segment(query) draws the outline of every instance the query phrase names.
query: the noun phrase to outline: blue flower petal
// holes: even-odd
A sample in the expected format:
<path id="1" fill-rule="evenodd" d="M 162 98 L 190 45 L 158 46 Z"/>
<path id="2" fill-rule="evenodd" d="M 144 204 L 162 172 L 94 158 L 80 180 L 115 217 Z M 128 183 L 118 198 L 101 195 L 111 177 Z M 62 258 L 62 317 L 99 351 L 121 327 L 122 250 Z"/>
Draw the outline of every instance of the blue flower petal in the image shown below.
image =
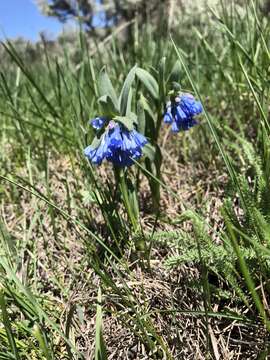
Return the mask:
<path id="1" fill-rule="evenodd" d="M 173 131 L 171 132 L 179 132 L 180 130 L 175 120 L 172 124 L 171 130 Z"/>
<path id="2" fill-rule="evenodd" d="M 164 123 L 171 124 L 173 121 L 172 115 L 168 112 L 166 112 L 163 119 L 164 121 Z"/>
<path id="3" fill-rule="evenodd" d="M 117 123 L 114 127 L 109 130 L 109 139 L 110 147 L 118 148 L 122 146 L 121 145 L 123 141 L 121 133 L 120 127 Z"/>
<path id="4" fill-rule="evenodd" d="M 89 122 L 92 127 L 97 130 L 100 130 L 104 125 L 106 121 L 106 118 L 101 117 L 97 117 L 95 118 L 90 120 Z"/>
<path id="5" fill-rule="evenodd" d="M 130 134 L 134 137 L 135 142 L 141 147 L 142 147 L 148 142 L 146 138 L 141 134 L 135 130 L 132 130 Z"/>
<path id="6" fill-rule="evenodd" d="M 175 112 L 175 120 L 178 122 L 180 122 L 187 119 L 188 116 L 187 115 L 183 110 L 181 106 L 177 106 Z"/>
<path id="7" fill-rule="evenodd" d="M 89 145 L 90 146 L 87 146 L 84 150 L 84 155 L 87 157 L 91 157 L 93 152 L 96 150 L 94 149 Z"/>

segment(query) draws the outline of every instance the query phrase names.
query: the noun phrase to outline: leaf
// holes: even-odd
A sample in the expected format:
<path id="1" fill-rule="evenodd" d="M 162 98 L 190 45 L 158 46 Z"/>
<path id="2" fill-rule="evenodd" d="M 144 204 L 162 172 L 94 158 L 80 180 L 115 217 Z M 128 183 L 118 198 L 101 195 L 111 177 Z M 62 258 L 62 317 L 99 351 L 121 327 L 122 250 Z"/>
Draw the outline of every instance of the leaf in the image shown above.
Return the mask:
<path id="1" fill-rule="evenodd" d="M 2 321 L 6 332 L 8 341 L 13 354 L 13 358 L 17 360 L 20 360 L 20 357 L 18 351 L 13 333 L 11 326 L 7 309 L 6 304 L 6 302 L 4 294 L 4 290 L 1 289 L 0 292 L 0 305 Z"/>
<path id="2" fill-rule="evenodd" d="M 154 146 L 149 143 L 147 143 L 143 148 L 143 152 L 146 157 L 147 158 L 152 162 L 154 162 L 155 158 L 155 155 L 156 151 Z"/>
<path id="3" fill-rule="evenodd" d="M 130 88 L 128 98 L 126 110 L 126 114 L 124 115 L 129 115 L 131 112 L 132 98 L 133 92 L 132 88 Z"/>
<path id="4" fill-rule="evenodd" d="M 146 136 L 152 139 L 156 131 L 156 117 L 148 103 L 147 99 L 142 95 L 141 95 L 140 99 L 138 102 L 137 108 L 138 120 L 138 130 Z"/>
<path id="5" fill-rule="evenodd" d="M 45 358 L 49 360 L 52 360 L 51 350 L 50 350 L 47 339 L 45 335 L 37 324 L 36 323 L 34 327 L 32 333 L 37 340 L 39 344 L 40 349 L 41 349 Z"/>
<path id="6" fill-rule="evenodd" d="M 160 169 L 162 161 L 162 156 L 161 151 L 158 145 L 152 145 L 149 143 L 148 143 L 144 146 L 143 151 L 147 159 L 149 159 L 151 163 L 151 167 L 153 175 L 157 176 L 159 179 L 160 175 Z"/>
<path id="7" fill-rule="evenodd" d="M 141 68 L 137 68 L 136 70 L 136 74 L 140 80 L 145 86 L 148 90 L 154 99 L 155 97 L 156 101 L 159 97 L 159 87 L 157 82 L 153 76 L 148 72 L 145 70 Z"/>
<path id="8" fill-rule="evenodd" d="M 166 95 L 166 86 L 165 75 L 166 63 L 166 59 L 164 56 L 160 61 L 158 68 L 159 78 L 159 86 L 161 98 L 164 99 Z"/>
<path id="9" fill-rule="evenodd" d="M 160 175 L 160 170 L 162 162 L 162 153 L 160 148 L 158 144 L 156 144 L 155 149 L 156 153 L 155 154 L 155 163 L 157 171 L 157 175 L 158 174 L 160 180 L 161 180 Z"/>
<path id="10" fill-rule="evenodd" d="M 104 66 L 100 72 L 98 80 L 98 86 L 99 92 L 101 97 L 105 95 L 107 95 L 112 101 L 114 105 L 115 109 L 119 110 L 119 108 L 117 96 L 116 92 L 106 71 L 105 67 Z"/>
<path id="11" fill-rule="evenodd" d="M 142 95 L 144 94 L 141 94 L 140 99 L 140 101 L 142 105 L 145 110 L 150 116 L 153 120 L 155 122 L 156 120 L 155 115 L 150 106 L 147 99 Z"/>
<path id="12" fill-rule="evenodd" d="M 181 85 L 177 82 L 173 81 L 171 84 L 172 87 L 174 91 L 181 91 Z"/>
<path id="13" fill-rule="evenodd" d="M 177 84 L 180 80 L 181 68 L 181 62 L 178 60 L 177 60 L 174 65 L 170 74 L 167 80 L 167 81 L 172 82 L 176 82 Z"/>
<path id="14" fill-rule="evenodd" d="M 139 216 L 139 212 L 138 197 L 138 193 L 137 189 L 129 178 L 127 178 L 126 181 L 128 193 L 129 201 L 130 205 L 132 209 L 133 214 L 135 218 L 138 222 Z"/>
<path id="15" fill-rule="evenodd" d="M 123 85 L 119 99 L 120 108 L 120 112 L 123 116 L 127 115 L 128 111 L 128 105 L 130 101 L 129 96 L 130 98 L 130 94 L 131 86 L 135 78 L 137 66 L 136 64 L 130 71 L 127 76 Z"/>
<path id="16" fill-rule="evenodd" d="M 152 200 L 152 204 L 154 211 L 158 211 L 159 209 L 160 195 L 160 185 L 159 181 L 161 181 L 161 174 L 160 169 L 162 161 L 162 157 L 160 149 L 158 145 L 154 146 L 148 143 L 144 147 L 143 151 L 146 157 L 145 161 L 146 169 L 154 176 L 146 176 L 148 177 L 149 185 L 151 190 Z"/>
<path id="17" fill-rule="evenodd" d="M 90 205 L 88 204 L 96 203 L 96 200 L 95 195 L 93 191 L 83 190 L 81 191 L 82 201 L 83 205 Z M 77 311 L 78 313 L 78 310 Z"/>
<path id="18" fill-rule="evenodd" d="M 137 124 L 137 117 L 134 113 L 130 113 L 129 116 L 118 116 L 114 117 L 114 120 L 120 122 L 122 124 L 130 131 L 134 129 L 134 124 Z"/>
<path id="19" fill-rule="evenodd" d="M 102 331 L 102 308 L 101 304 L 102 298 L 101 294 L 101 290 L 99 287 L 97 301 L 96 320 L 96 327 L 95 346 L 95 360 L 105 360 L 107 359 L 107 355 L 106 348 L 103 338 Z"/>
<path id="20" fill-rule="evenodd" d="M 143 134 L 145 134 L 145 114 L 144 107 L 142 101 L 142 99 L 141 98 L 138 102 L 137 107 L 138 125 L 138 131 Z"/>
<path id="21" fill-rule="evenodd" d="M 118 113 L 118 109 L 115 106 L 110 96 L 108 95 L 102 95 L 98 100 L 107 116 L 112 117 L 114 116 L 114 114 Z"/>

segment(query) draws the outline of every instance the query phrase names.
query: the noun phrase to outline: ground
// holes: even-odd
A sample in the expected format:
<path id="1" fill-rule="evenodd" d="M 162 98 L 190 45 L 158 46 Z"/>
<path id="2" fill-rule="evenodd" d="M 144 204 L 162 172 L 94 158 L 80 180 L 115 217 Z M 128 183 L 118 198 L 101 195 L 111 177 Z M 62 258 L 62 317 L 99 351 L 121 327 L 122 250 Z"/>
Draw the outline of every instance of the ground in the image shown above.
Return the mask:
<path id="1" fill-rule="evenodd" d="M 177 248 L 162 238 L 162 234 L 169 232 L 183 233 L 193 231 L 190 222 L 176 224 L 180 214 L 187 209 L 202 210 L 212 228 L 209 231 L 214 241 L 219 242 L 219 230 L 224 227 L 220 212 L 224 191 L 228 178 L 225 172 L 221 173 L 211 164 L 206 168 L 202 162 L 180 163 L 176 156 L 177 149 L 167 149 L 167 156 L 162 173 L 163 180 L 179 198 L 175 198 L 163 188 L 161 194 L 161 216 L 165 221 L 158 221 L 156 237 L 152 247 L 149 266 L 132 253 L 126 252 L 124 264 L 130 269 L 125 273 L 125 268 L 116 270 L 113 263 L 107 263 L 105 269 L 111 276 L 114 285 L 102 286 L 103 300 L 103 316 L 104 338 L 110 359 L 142 359 L 169 358 L 162 346 L 164 340 L 174 359 L 206 359 L 207 347 L 211 348 L 215 359 L 255 359 L 264 348 L 265 334 L 262 326 L 209 316 L 208 325 L 210 335 L 207 339 L 205 316 L 203 312 L 203 298 L 197 288 L 200 277 L 200 271 L 196 265 L 184 265 L 171 269 L 165 261 L 179 252 Z M 39 292 L 40 298 L 44 300 L 44 305 L 58 321 L 65 332 L 67 318 L 71 318 L 72 337 L 77 346 L 85 355 L 86 359 L 92 358 L 94 352 L 95 320 L 97 289 L 100 283 L 99 276 L 93 270 L 89 254 L 85 249 L 85 242 L 92 241 L 86 233 L 65 220 L 54 210 L 49 210 L 46 204 L 25 191 L 18 190 L 18 203 L 2 202 L 1 213 L 6 227 L 17 247 L 21 248 L 19 277 L 24 284 Z M 72 216 L 77 217 L 80 212 L 80 207 L 85 206 L 95 213 L 95 231 L 102 231 L 104 220 L 97 206 L 83 202 L 83 184 L 78 183 L 79 174 L 73 175 L 69 158 L 54 154 L 49 161 L 50 189 L 54 202 Z M 156 218 L 149 211 L 151 201 L 147 181 L 142 178 L 141 205 L 141 223 L 145 232 L 150 233 Z M 143 329 L 139 327 L 135 318 L 143 319 L 159 334 L 161 343 L 155 345 L 152 351 L 147 348 Z M 218 302 L 213 306 L 215 311 L 230 310 L 234 315 L 234 311 L 229 302 L 223 304 Z M 110 177 L 106 165 L 97 171 L 104 181 Z M 40 181 L 36 186 L 42 193 L 46 193 L 46 188 Z M 21 168 L 20 176 L 27 176 L 27 168 Z M 64 345 L 59 339 L 58 352 Z M 4 196 L 8 197 L 8 187 Z M 70 201 L 65 200 L 72 194 Z"/>

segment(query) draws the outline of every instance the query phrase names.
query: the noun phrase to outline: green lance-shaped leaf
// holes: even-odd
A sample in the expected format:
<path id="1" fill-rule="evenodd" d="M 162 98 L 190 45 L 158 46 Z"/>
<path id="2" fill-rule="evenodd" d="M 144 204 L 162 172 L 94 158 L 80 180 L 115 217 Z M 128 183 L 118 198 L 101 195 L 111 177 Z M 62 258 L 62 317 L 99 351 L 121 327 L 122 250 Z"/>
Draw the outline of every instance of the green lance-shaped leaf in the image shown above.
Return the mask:
<path id="1" fill-rule="evenodd" d="M 53 358 L 47 339 L 45 335 L 37 324 L 36 323 L 34 327 L 32 333 L 34 336 L 38 341 L 40 349 L 42 350 L 43 354 L 47 360 L 52 360 Z"/>
<path id="2" fill-rule="evenodd" d="M 158 211 L 159 209 L 160 193 L 160 184 L 158 180 L 156 179 L 161 180 L 161 175 L 160 170 L 162 161 L 162 157 L 160 149 L 158 145 L 154 146 L 150 144 L 146 144 L 144 147 L 143 152 L 146 158 L 145 161 L 146 169 L 154 176 L 152 177 L 148 177 L 149 185 L 150 185 L 153 203 L 153 207 L 154 211 Z"/>
<path id="3" fill-rule="evenodd" d="M 104 114 L 110 118 L 111 118 L 115 115 L 114 114 L 118 113 L 118 109 L 116 108 L 114 103 L 109 95 L 102 95 L 98 100 L 99 103 L 101 104 Z"/>
<path id="4" fill-rule="evenodd" d="M 153 138 L 153 134 L 155 134 L 156 128 L 156 117 L 151 108 L 146 98 L 141 94 L 140 98 L 137 104 L 137 109 L 138 127 L 138 131 L 147 137 L 151 139 Z"/>
<path id="5" fill-rule="evenodd" d="M 166 58 L 164 57 L 160 60 L 158 68 L 159 74 L 159 86 L 161 98 L 164 99 L 166 95 L 166 83 L 165 78 L 166 62 Z"/>
<path id="6" fill-rule="evenodd" d="M 156 117 L 149 104 L 147 99 L 145 98 L 143 94 L 141 94 L 140 99 L 140 103 L 143 107 L 144 109 L 149 115 L 153 120 L 154 122 L 156 121 Z"/>
<path id="7" fill-rule="evenodd" d="M 143 134 L 145 134 L 145 125 L 146 127 L 145 120 L 145 114 L 144 107 L 142 102 L 142 98 L 141 100 L 140 98 L 137 104 L 137 108 L 138 126 L 138 131 Z"/>
<path id="8" fill-rule="evenodd" d="M 136 71 L 136 75 L 149 91 L 153 98 L 157 100 L 159 97 L 159 87 L 157 82 L 153 76 L 148 72 L 145 70 L 141 68 L 137 68 Z"/>
<path id="9" fill-rule="evenodd" d="M 122 124 L 130 131 L 134 129 L 134 124 L 137 124 L 137 118 L 136 114 L 130 112 L 128 116 L 118 116 L 114 117 L 114 120 L 120 122 Z"/>
<path id="10" fill-rule="evenodd" d="M 105 360 L 107 359 L 107 355 L 106 348 L 103 338 L 102 331 L 102 308 L 101 304 L 102 298 L 101 294 L 101 290 L 99 287 L 97 301 L 98 301 L 97 305 L 96 318 L 96 327 L 95 346 L 95 360 Z"/>
<path id="11" fill-rule="evenodd" d="M 171 82 L 178 83 L 180 82 L 181 66 L 181 62 L 178 60 L 177 60 L 174 65 L 171 72 L 168 77 L 167 82 Z"/>
<path id="12" fill-rule="evenodd" d="M 127 76 L 123 85 L 119 99 L 120 109 L 120 114 L 124 116 L 128 114 L 128 111 L 131 111 L 127 108 L 130 107 L 127 105 L 131 102 L 130 97 L 132 83 L 133 83 L 135 78 L 137 66 L 136 64 L 130 71 Z"/>
<path id="13" fill-rule="evenodd" d="M 122 196 L 123 202 L 134 231 L 137 232 L 137 231 L 139 227 L 139 210 L 137 194 L 136 190 L 131 181 L 127 176 L 128 176 L 126 171 L 122 169 L 120 169 L 119 174 L 119 181 L 120 189 Z"/>
<path id="14" fill-rule="evenodd" d="M 126 109 L 126 114 L 124 114 L 128 116 L 131 112 L 132 100 L 133 91 L 132 88 L 130 88 L 128 96 L 127 106 Z"/>
<path id="15" fill-rule="evenodd" d="M 143 152 L 146 158 L 147 158 L 152 162 L 154 162 L 155 158 L 155 156 L 156 150 L 154 146 L 148 143 L 143 147 Z"/>
<path id="16" fill-rule="evenodd" d="M 138 195 L 138 191 L 136 187 L 132 182 L 130 178 L 126 178 L 126 184 L 128 196 L 128 200 L 131 208 L 133 219 L 134 219 L 133 224 L 134 230 L 137 229 L 138 229 L 139 223 L 139 212 Z"/>
<path id="17" fill-rule="evenodd" d="M 105 95 L 109 96 L 113 103 L 115 108 L 118 110 L 119 110 L 118 100 L 116 92 L 106 71 L 105 67 L 104 66 L 100 72 L 98 80 L 98 86 L 99 92 L 101 97 Z"/>

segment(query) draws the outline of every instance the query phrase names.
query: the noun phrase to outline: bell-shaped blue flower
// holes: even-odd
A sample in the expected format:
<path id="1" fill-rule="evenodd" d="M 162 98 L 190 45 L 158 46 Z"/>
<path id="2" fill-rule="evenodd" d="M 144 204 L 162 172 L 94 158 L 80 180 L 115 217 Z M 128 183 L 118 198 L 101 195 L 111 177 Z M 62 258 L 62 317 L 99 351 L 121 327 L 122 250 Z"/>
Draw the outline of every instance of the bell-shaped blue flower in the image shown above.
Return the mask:
<path id="1" fill-rule="evenodd" d="M 196 115 L 198 115 L 203 111 L 202 106 L 200 102 L 195 100 L 195 99 L 192 95 L 187 93 L 188 94 L 183 94 L 180 101 L 180 105 L 181 109 L 185 112 L 188 117 L 192 117 Z"/>
<path id="2" fill-rule="evenodd" d="M 109 125 L 103 134 L 99 145 L 95 148 L 88 146 L 84 151 L 85 154 L 93 164 L 100 165 L 104 159 L 111 162 L 115 165 L 121 167 L 131 166 L 134 162 L 133 160 L 139 159 L 142 155 L 142 148 L 147 142 L 146 138 L 142 134 L 138 133 L 135 129 L 130 131 L 125 128 L 121 125 L 112 121 L 110 121 Z"/>
<path id="3" fill-rule="evenodd" d="M 171 129 L 174 132 L 178 132 L 182 130 L 187 130 L 189 129 L 198 123 L 194 117 L 198 115 L 203 111 L 202 106 L 200 102 L 195 100 L 195 98 L 191 94 L 185 93 L 175 97 L 173 101 L 167 104 L 166 109 L 164 116 L 164 122 L 172 125 Z"/>
<path id="4" fill-rule="evenodd" d="M 167 105 L 165 115 L 164 113 L 164 118 L 163 118 L 165 123 L 170 124 L 172 124 L 173 120 L 172 109 L 170 101 Z"/>
<path id="5" fill-rule="evenodd" d="M 102 136 L 101 140 L 98 146 L 96 147 L 92 147 L 91 145 L 85 148 L 84 151 L 85 156 L 94 164 L 96 165 L 100 165 L 102 162 L 104 158 L 106 158 L 107 155 L 109 150 L 108 146 L 109 144 L 108 134 L 105 132 Z"/>

